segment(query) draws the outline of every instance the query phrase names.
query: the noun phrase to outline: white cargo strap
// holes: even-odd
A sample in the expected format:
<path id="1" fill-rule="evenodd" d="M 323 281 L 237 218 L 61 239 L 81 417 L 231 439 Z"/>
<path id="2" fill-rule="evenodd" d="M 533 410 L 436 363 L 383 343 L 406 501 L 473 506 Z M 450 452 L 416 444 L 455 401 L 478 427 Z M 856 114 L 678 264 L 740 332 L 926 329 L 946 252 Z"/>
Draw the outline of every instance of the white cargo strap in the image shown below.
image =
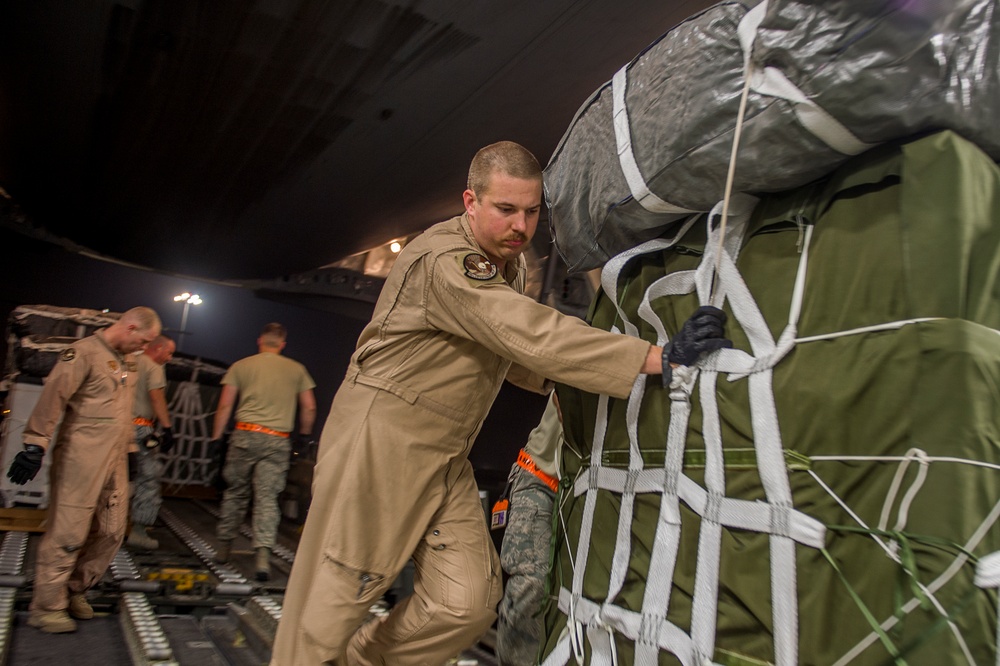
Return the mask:
<path id="1" fill-rule="evenodd" d="M 774 67 L 759 67 L 753 63 L 751 55 L 759 26 L 766 14 L 768 2 L 764 0 L 743 17 L 738 27 L 737 33 L 744 55 L 745 75 L 749 81 L 751 90 L 762 95 L 783 99 L 791 103 L 796 117 L 803 127 L 834 150 L 846 155 L 856 155 L 877 145 L 860 140 L 847 128 L 810 98 L 778 69 Z"/>
<path id="2" fill-rule="evenodd" d="M 995 589 L 1000 588 L 1000 551 L 989 554 L 980 559 L 977 565 L 975 579 L 975 583 L 978 587 Z M 994 645 L 998 646 L 996 664 L 1000 666 L 1000 609 L 998 609 L 997 636 L 997 641 Z"/>
<path id="3" fill-rule="evenodd" d="M 625 96 L 627 88 L 627 65 L 616 72 L 612 80 L 613 106 L 613 123 L 620 166 L 633 198 L 645 209 L 654 213 L 686 214 L 697 212 L 664 201 L 650 190 L 638 166 L 634 153 Z"/>
<path id="4" fill-rule="evenodd" d="M 559 607 L 570 616 L 570 632 L 562 638 L 546 664 L 560 664 L 570 657 L 568 646 L 578 624 L 586 625 L 594 664 L 616 663 L 608 631 L 615 630 L 635 641 L 635 663 L 656 663 L 660 651 L 672 652 L 683 664 L 711 664 L 716 636 L 722 527 L 771 534 L 771 571 L 776 664 L 790 666 L 797 662 L 797 598 L 794 543 L 820 549 L 824 544 L 825 526 L 793 508 L 771 384 L 772 367 L 794 346 L 796 325 L 801 306 L 808 251 L 802 251 L 787 327 L 777 343 L 734 264 L 756 198 L 736 194 L 733 221 L 718 258 L 719 231 L 711 228 L 717 214 L 709 215 L 707 249 L 697 270 L 672 273 L 649 285 L 636 313 L 656 330 L 660 346 L 669 341 L 662 323 L 656 316 L 651 303 L 661 297 L 697 292 L 702 303 L 709 297 L 714 266 L 719 265 L 718 296 L 729 300 L 735 319 L 748 336 L 753 356 L 741 350 L 720 350 L 702 360 L 700 392 L 706 448 L 705 489 L 686 476 L 682 468 L 690 411 L 689 395 L 699 372 L 677 371 L 669 394 L 671 405 L 663 468 L 644 467 L 638 443 L 638 420 L 646 379 L 638 379 L 626 406 L 626 429 L 629 440 L 629 468 L 612 468 L 602 464 L 608 417 L 608 397 L 599 398 L 590 468 L 575 481 L 573 493 L 586 496 L 570 589 L 561 589 Z M 752 419 L 758 467 L 767 502 L 749 501 L 726 497 L 720 416 L 715 396 L 715 382 L 719 372 L 749 375 Z M 627 611 L 613 604 L 625 581 L 631 554 L 631 532 L 635 495 L 661 493 L 660 511 L 640 613 Z M 607 594 L 600 603 L 583 597 L 583 579 L 594 531 L 593 520 L 598 490 L 621 493 L 621 506 Z M 702 518 L 690 634 L 667 621 L 674 569 L 680 545 L 681 500 Z M 618 304 L 618 277 L 629 260 L 641 254 L 660 251 L 675 244 L 689 227 L 690 221 L 674 239 L 650 241 L 610 260 L 602 273 L 602 286 L 615 305 L 626 334 L 637 335 L 638 329 Z M 806 231 L 806 248 L 811 237 L 811 226 Z M 583 654 L 580 646 L 572 645 L 574 653 Z"/>

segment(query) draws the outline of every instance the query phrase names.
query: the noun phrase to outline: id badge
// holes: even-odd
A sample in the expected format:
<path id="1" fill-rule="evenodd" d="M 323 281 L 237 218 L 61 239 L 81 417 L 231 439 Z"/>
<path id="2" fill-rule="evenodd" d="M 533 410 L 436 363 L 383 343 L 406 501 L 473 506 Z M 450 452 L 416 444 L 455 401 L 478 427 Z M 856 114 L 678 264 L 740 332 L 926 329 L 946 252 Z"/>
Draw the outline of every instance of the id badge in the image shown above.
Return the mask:
<path id="1" fill-rule="evenodd" d="M 491 530 L 495 530 L 500 529 L 506 526 L 509 502 L 506 498 L 502 498 L 494 504 L 491 514 Z"/>

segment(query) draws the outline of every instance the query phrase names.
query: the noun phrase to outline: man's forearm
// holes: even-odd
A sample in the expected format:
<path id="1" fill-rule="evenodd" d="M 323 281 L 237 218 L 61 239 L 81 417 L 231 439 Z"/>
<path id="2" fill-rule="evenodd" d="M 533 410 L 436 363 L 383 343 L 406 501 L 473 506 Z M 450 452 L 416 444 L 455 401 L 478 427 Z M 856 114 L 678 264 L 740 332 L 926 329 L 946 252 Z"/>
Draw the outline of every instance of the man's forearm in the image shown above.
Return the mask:
<path id="1" fill-rule="evenodd" d="M 642 374 L 658 375 L 662 374 L 663 370 L 662 363 L 662 347 L 651 345 L 641 370 Z"/>

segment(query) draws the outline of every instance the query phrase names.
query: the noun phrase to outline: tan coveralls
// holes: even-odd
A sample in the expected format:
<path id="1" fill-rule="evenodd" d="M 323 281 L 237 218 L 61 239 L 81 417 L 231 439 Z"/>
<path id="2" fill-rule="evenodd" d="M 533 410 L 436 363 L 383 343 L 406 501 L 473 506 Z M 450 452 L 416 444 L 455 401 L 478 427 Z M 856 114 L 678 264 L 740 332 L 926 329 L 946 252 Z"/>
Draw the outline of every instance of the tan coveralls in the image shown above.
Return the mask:
<path id="1" fill-rule="evenodd" d="M 101 578 L 121 545 L 126 526 L 128 503 L 127 453 L 133 437 L 132 414 L 137 364 L 112 350 L 105 341 L 101 330 L 64 351 L 47 379 L 38 402 L 27 422 L 23 436 L 24 443 L 39 445 L 52 457 L 50 472 L 50 504 L 46 531 L 40 542 L 36 556 L 34 590 L 30 607 L 32 611 L 49 612 L 67 609 L 69 595 L 85 592 Z M 61 418 L 58 436 L 53 444 L 52 435 Z"/>
<path id="2" fill-rule="evenodd" d="M 369 325 L 362 332 L 345 380 L 335 398 L 321 438 L 310 509 L 285 596 L 271 664 L 278 666 L 333 664 L 441 664 L 472 643 L 493 621 L 501 590 L 499 559 L 490 539 L 468 454 L 505 376 L 522 387 L 544 390 L 547 378 L 619 397 L 627 396 L 648 352 L 649 342 L 601 331 L 524 296 L 525 259 L 508 263 L 506 274 L 489 277 L 491 269 L 464 215 L 436 225 L 406 246 L 389 274 Z M 379 598 L 411 556 L 415 563 L 415 593 L 384 618 L 358 629 L 373 602 Z"/>

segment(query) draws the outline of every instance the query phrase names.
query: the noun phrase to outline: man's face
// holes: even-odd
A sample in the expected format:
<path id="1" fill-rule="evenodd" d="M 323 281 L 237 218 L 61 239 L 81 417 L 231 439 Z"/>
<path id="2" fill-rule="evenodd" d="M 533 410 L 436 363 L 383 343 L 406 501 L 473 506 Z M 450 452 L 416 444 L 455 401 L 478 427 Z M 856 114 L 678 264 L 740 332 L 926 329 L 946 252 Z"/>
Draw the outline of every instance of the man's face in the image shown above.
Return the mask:
<path id="1" fill-rule="evenodd" d="M 118 351 L 124 354 L 129 354 L 140 351 L 145 349 L 150 342 L 158 336 L 160 332 L 158 327 L 143 330 L 136 327 L 135 325 L 128 324 L 126 333 Z"/>
<path id="2" fill-rule="evenodd" d="M 475 238 L 491 261 L 502 267 L 510 260 L 514 259 L 524 251 L 536 231 L 541 206 L 542 186 L 540 179 L 523 179 L 495 172 L 490 177 L 487 187 L 480 198 L 471 190 L 466 190 L 463 195 L 464 202 Z"/>
<path id="3" fill-rule="evenodd" d="M 151 346 L 147 348 L 145 353 L 155 362 L 160 365 L 163 365 L 172 359 L 176 346 L 172 341 L 167 341 L 155 346 Z"/>

